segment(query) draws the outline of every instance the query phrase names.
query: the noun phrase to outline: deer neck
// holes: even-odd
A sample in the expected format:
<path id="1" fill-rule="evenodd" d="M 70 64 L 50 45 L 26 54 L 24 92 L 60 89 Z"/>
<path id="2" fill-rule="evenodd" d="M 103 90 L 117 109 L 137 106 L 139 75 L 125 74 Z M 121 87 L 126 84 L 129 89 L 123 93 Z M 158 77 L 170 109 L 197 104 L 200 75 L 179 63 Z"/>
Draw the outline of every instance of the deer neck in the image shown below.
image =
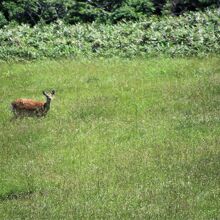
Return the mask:
<path id="1" fill-rule="evenodd" d="M 50 107 L 51 99 L 48 99 L 48 97 L 44 105 L 44 111 L 47 111 L 45 112 L 49 111 Z"/>

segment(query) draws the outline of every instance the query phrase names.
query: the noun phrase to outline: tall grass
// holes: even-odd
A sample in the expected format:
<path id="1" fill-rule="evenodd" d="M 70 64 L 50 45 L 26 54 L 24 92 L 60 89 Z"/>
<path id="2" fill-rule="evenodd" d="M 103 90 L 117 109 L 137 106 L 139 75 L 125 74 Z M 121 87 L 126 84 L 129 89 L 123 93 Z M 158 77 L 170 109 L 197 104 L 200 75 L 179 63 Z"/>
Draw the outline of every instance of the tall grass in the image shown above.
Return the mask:
<path id="1" fill-rule="evenodd" d="M 120 59 L 100 60 L 80 60 L 40 61 L 32 63 L 0 63 L 0 70 L 0 215 L 0 219 L 166 219 L 218 219 L 220 215 L 219 211 L 220 181 L 219 171 L 220 167 L 220 122 L 220 85 L 220 77 L 219 58 L 193 59 L 148 59 L 124 60 Z M 25 118 L 11 121 L 10 102 L 17 98 L 24 97 L 42 100 L 41 90 L 56 88 L 57 95 L 46 118 Z"/>

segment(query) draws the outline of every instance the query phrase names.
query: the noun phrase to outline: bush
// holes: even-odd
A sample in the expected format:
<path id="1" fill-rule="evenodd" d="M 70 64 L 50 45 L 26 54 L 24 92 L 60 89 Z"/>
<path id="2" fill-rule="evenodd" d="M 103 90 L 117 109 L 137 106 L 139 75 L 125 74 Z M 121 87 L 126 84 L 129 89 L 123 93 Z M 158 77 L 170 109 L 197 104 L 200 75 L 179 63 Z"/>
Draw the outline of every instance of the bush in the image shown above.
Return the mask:
<path id="1" fill-rule="evenodd" d="M 137 20 L 143 19 L 152 15 L 154 11 L 154 6 L 152 2 L 153 1 L 134 0 L 128 0 L 126 3 L 119 8 L 114 11 L 111 16 L 113 18 L 111 19 L 113 23 L 124 20 L 129 21 L 139 21 Z"/>
<path id="2" fill-rule="evenodd" d="M 202 10 L 206 7 L 220 5 L 219 0 L 110 0 L 77 0 L 73 1 L 69 0 L 0 0 L 0 12 L 4 15 L 8 22 L 15 21 L 19 23 L 29 24 L 33 26 L 39 23 L 44 23 L 49 24 L 61 19 L 62 20 L 69 24 L 82 23 L 86 23 L 96 21 L 104 23 L 114 23 L 125 20 L 132 21 L 137 21 L 144 18 L 146 19 L 153 14 L 154 15 L 170 14 L 179 15 L 185 13 L 183 12 Z"/>
<path id="3" fill-rule="evenodd" d="M 0 12 L 0 28 L 1 28 L 8 23 L 4 15 Z"/>
<path id="4" fill-rule="evenodd" d="M 211 53 L 220 53 L 220 30 L 219 13 L 218 9 L 214 9 L 203 12 L 188 13 L 178 17 L 169 16 L 159 17 L 151 17 L 147 20 L 136 22 L 119 23 L 116 25 L 100 24 L 96 23 L 88 24 L 78 24 L 70 26 L 65 24 L 61 21 L 48 25 L 37 25 L 32 28 L 27 25 L 16 26 L 10 25 L 3 27 L 0 31 L 0 59 L 8 59 L 12 57 L 17 58 L 32 59 L 36 59 L 45 57 L 49 57 L 53 58 L 65 56 L 100 56 L 104 57 L 119 56 L 123 57 L 146 56 L 163 55 L 170 56 L 203 55 Z"/>

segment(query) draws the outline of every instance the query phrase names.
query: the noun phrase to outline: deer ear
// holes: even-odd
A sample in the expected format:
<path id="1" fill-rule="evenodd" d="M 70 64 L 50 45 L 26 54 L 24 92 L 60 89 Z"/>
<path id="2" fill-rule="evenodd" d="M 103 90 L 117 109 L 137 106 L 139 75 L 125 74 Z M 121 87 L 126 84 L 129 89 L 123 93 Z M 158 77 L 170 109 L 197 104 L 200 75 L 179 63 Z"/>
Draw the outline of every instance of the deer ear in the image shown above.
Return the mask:
<path id="1" fill-rule="evenodd" d="M 51 93 L 53 95 L 55 95 L 55 90 L 52 90 Z"/>
<path id="2" fill-rule="evenodd" d="M 46 96 L 48 95 L 44 92 L 46 91 L 41 92 L 44 93 L 42 94 Z"/>

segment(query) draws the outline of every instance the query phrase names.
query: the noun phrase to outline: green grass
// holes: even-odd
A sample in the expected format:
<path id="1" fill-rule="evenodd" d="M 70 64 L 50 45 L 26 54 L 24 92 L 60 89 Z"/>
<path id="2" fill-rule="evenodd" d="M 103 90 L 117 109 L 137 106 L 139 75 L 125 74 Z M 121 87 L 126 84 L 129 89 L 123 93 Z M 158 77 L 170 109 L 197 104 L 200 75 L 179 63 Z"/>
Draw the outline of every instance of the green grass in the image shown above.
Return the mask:
<path id="1" fill-rule="evenodd" d="M 220 213 L 220 147 L 220 59 L 216 57 L 200 59 L 196 58 L 180 59 L 142 59 L 130 60 L 116 59 L 42 61 L 27 63 L 0 63 L 0 207 L 0 219 L 166 219 L 220 219 Z M 11 120 L 10 102 L 17 98 L 23 97 L 44 100 L 41 91 L 45 89 L 56 89 L 57 93 L 47 117 L 42 119 L 30 118 Z"/>

